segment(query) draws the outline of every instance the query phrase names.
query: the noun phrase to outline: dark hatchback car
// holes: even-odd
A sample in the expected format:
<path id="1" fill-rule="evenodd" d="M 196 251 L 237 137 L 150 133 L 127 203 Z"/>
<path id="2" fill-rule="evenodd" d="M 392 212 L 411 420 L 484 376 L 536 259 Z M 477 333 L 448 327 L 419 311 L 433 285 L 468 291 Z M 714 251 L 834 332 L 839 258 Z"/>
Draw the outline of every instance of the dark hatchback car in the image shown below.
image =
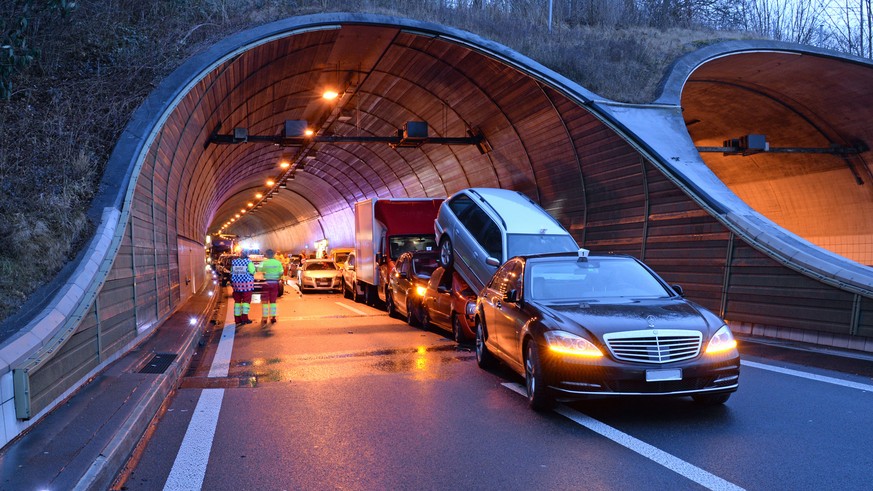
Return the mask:
<path id="1" fill-rule="evenodd" d="M 408 324 L 414 326 L 420 325 L 422 321 L 422 302 L 431 275 L 438 266 L 438 252 L 434 251 L 421 250 L 406 252 L 400 255 L 396 261 L 394 269 L 389 278 L 386 300 L 386 308 L 390 316 L 405 316 Z"/>
<path id="2" fill-rule="evenodd" d="M 738 387 L 740 360 L 733 334 L 721 318 L 682 297 L 679 287 L 671 287 L 641 262 L 630 256 L 587 256 L 587 251 L 581 249 L 578 254 L 549 254 L 515 257 L 501 267 L 478 296 L 476 326 L 476 354 L 478 364 L 485 369 L 497 357 L 525 378 L 529 405 L 536 410 L 550 408 L 556 400 L 583 399 L 592 396 L 691 396 L 697 403 L 722 405 Z"/>

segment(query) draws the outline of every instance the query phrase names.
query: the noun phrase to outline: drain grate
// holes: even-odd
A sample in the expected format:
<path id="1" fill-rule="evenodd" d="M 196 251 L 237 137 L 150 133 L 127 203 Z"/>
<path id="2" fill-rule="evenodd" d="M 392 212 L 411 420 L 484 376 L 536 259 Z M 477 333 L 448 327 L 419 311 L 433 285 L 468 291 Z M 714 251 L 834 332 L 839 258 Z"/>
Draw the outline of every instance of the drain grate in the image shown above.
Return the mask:
<path id="1" fill-rule="evenodd" d="M 139 372 L 139 373 L 163 374 L 170 365 L 176 358 L 179 355 L 170 353 L 166 353 L 162 354 L 155 354 L 153 358 L 147 362 Z"/>

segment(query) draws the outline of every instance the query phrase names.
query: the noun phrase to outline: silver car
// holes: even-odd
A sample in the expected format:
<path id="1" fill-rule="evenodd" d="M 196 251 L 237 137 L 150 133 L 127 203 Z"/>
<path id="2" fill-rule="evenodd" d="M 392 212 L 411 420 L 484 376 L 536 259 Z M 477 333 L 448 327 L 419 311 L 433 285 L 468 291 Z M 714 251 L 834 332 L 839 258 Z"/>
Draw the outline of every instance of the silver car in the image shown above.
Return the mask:
<path id="1" fill-rule="evenodd" d="M 442 203 L 435 221 L 435 233 L 439 246 L 441 265 L 447 268 L 452 267 L 478 292 L 492 276 L 498 267 L 514 256 L 553 252 L 576 252 L 579 246 L 563 226 L 536 203 L 521 192 L 494 188 L 468 188 L 455 193 Z"/>
<path id="2" fill-rule="evenodd" d="M 341 291 L 342 287 L 342 278 L 341 273 L 333 260 L 323 259 L 312 259 L 304 261 L 300 269 L 298 269 L 298 286 L 301 292 L 314 290 L 331 291 Z"/>

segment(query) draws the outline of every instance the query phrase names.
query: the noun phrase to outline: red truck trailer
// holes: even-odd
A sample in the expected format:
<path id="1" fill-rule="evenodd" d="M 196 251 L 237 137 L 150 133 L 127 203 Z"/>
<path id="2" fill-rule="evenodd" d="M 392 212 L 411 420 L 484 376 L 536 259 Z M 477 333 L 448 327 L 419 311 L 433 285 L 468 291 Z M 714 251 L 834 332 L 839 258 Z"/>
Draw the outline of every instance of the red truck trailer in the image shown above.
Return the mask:
<path id="1" fill-rule="evenodd" d="M 365 302 L 372 305 L 378 301 L 384 302 L 386 297 L 387 279 L 393 270 L 395 261 L 402 253 L 413 250 L 437 250 L 433 229 L 433 224 L 443 199 L 421 198 L 396 198 L 384 199 L 374 198 L 355 203 L 355 250 L 356 256 L 355 273 L 357 294 L 363 295 Z"/>

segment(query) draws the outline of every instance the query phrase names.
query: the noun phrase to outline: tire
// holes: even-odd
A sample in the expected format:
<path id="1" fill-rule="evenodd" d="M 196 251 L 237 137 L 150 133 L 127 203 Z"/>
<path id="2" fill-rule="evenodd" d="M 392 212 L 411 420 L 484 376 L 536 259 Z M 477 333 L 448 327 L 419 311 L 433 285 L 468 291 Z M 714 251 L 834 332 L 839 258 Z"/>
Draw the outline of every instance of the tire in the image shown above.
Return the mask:
<path id="1" fill-rule="evenodd" d="M 476 328 L 476 358 L 478 366 L 483 369 L 487 369 L 495 365 L 495 360 L 485 344 L 485 329 L 482 321 L 477 318 Z"/>
<path id="2" fill-rule="evenodd" d="M 540 360 L 538 347 L 534 341 L 530 340 L 527 344 L 525 351 L 524 361 L 526 389 L 529 407 L 536 411 L 543 411 L 548 410 L 554 407 L 554 401 L 544 380 L 541 360 Z"/>
<path id="3" fill-rule="evenodd" d="M 691 396 L 694 402 L 700 405 L 705 406 L 715 406 L 723 404 L 731 397 L 731 393 L 718 393 L 714 394 L 697 394 Z"/>
<path id="4" fill-rule="evenodd" d="M 280 282 L 277 296 L 279 297 L 283 296 L 285 291 L 284 288 L 284 283 L 282 282 Z"/>
<path id="5" fill-rule="evenodd" d="M 407 316 L 406 320 L 408 325 L 415 327 L 419 327 L 421 324 L 419 319 L 415 311 L 414 306 L 409 298 L 408 298 L 406 302 Z"/>
<path id="6" fill-rule="evenodd" d="M 342 289 L 343 297 L 346 298 L 352 298 L 351 292 L 347 289 L 345 282 L 343 282 L 342 285 Z"/>
<path id="7" fill-rule="evenodd" d="M 451 240 L 445 235 L 441 240 L 439 246 L 439 261 L 440 265 L 447 269 L 451 268 L 453 264 L 453 246 Z"/>
<path id="8" fill-rule="evenodd" d="M 423 328 L 427 330 L 431 329 L 430 315 L 427 308 L 423 305 L 422 305 L 420 313 L 421 324 Z"/>
<path id="9" fill-rule="evenodd" d="M 389 317 L 397 317 L 398 315 L 390 289 L 386 294 L 386 299 L 385 303 L 387 312 Z"/>
<path id="10" fill-rule="evenodd" d="M 364 301 L 364 296 L 360 293 L 359 292 L 359 288 L 356 282 L 352 284 L 352 294 L 353 298 L 356 303 L 363 303 Z"/>
<path id="11" fill-rule="evenodd" d="M 460 344 L 463 339 L 459 318 L 457 313 L 452 312 L 451 317 L 452 334 L 455 342 Z"/>

